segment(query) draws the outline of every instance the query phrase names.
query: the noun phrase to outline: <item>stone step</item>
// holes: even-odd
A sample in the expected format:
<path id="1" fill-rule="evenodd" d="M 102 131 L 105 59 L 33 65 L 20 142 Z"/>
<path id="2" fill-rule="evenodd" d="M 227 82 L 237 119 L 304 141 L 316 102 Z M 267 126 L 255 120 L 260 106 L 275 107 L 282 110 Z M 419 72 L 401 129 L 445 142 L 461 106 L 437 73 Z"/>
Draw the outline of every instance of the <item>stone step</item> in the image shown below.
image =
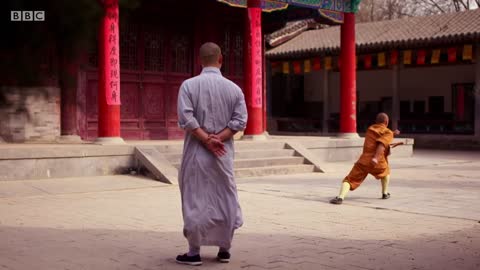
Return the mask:
<path id="1" fill-rule="evenodd" d="M 266 150 L 277 149 L 285 149 L 285 142 L 277 141 L 235 141 L 235 151 L 251 150 L 268 149 Z M 163 145 L 156 145 L 155 148 L 159 151 L 165 154 L 177 154 L 183 152 L 183 143 L 175 143 L 177 144 Z"/>
<path id="2" fill-rule="evenodd" d="M 273 175 L 283 175 L 296 174 L 311 173 L 315 172 L 314 165 L 302 164 L 304 165 L 271 166 L 265 167 L 247 168 L 235 169 L 235 177 L 240 178 L 257 177 Z"/>
<path id="3" fill-rule="evenodd" d="M 294 157 L 295 151 L 291 149 L 273 149 L 271 150 L 253 150 L 243 151 L 245 150 L 236 151 L 235 155 L 235 159 L 251 159 L 260 158 L 283 157 Z M 168 153 L 164 155 L 170 162 L 175 164 L 180 163 L 182 157 L 182 153 Z"/>
<path id="4" fill-rule="evenodd" d="M 235 169 L 252 168 L 267 167 L 271 166 L 292 165 L 300 165 L 305 164 L 305 159 L 302 157 L 297 157 L 291 156 L 293 157 L 279 157 L 269 158 L 247 159 L 236 159 L 234 163 L 235 163 Z M 180 170 L 180 163 L 175 163 L 173 166 Z"/>
<path id="5" fill-rule="evenodd" d="M 292 149 L 280 149 L 264 150 L 261 149 L 257 150 L 239 151 L 235 153 L 235 158 L 238 159 L 247 159 L 262 158 L 283 157 L 290 157 L 295 155 L 295 151 Z"/>
<path id="6" fill-rule="evenodd" d="M 266 158 L 244 159 L 239 159 L 235 160 L 235 168 L 238 169 L 247 168 L 266 167 L 271 166 L 294 165 L 300 165 L 305 164 L 305 160 L 303 157 L 288 156 L 284 157 L 276 157 Z"/>
<path id="7" fill-rule="evenodd" d="M 236 151 L 252 150 L 267 149 L 269 150 L 274 149 L 285 149 L 286 144 L 285 142 L 277 141 L 236 141 L 235 143 L 235 147 Z"/>

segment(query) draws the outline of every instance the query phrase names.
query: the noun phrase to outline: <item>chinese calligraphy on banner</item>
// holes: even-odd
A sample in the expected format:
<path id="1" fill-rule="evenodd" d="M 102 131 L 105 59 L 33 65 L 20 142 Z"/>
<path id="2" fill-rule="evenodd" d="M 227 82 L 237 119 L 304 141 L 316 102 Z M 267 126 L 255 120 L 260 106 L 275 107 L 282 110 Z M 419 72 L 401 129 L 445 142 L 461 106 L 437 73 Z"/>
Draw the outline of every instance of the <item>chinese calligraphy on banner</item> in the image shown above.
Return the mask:
<path id="1" fill-rule="evenodd" d="M 106 100 L 108 105 L 120 105 L 120 78 L 119 43 L 118 13 L 118 5 L 108 7 L 107 11 L 107 15 L 105 18 L 106 22 L 103 27 L 107 27 L 105 33 L 106 35 L 104 41 L 104 50 L 106 63 L 105 64 L 105 78 L 106 96 Z"/>
<path id="2" fill-rule="evenodd" d="M 250 22 L 251 47 L 252 58 L 251 67 L 252 71 L 251 86 L 251 106 L 254 108 L 262 108 L 263 102 L 263 82 L 262 77 L 263 73 L 262 66 L 262 44 L 261 21 L 261 12 L 262 12 L 260 8 L 248 8 L 249 24 Z"/>

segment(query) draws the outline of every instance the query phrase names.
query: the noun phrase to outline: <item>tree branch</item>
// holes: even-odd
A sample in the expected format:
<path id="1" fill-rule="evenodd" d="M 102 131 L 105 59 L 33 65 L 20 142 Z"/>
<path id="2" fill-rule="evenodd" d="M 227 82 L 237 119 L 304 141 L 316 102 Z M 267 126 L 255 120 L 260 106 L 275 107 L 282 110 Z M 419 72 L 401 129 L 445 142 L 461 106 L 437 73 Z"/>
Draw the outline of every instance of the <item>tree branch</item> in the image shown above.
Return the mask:
<path id="1" fill-rule="evenodd" d="M 433 0 L 429 0 L 429 2 L 430 2 L 432 6 L 436 7 L 441 13 L 446 13 L 444 9 L 441 7 L 440 6 L 438 3 Z"/>

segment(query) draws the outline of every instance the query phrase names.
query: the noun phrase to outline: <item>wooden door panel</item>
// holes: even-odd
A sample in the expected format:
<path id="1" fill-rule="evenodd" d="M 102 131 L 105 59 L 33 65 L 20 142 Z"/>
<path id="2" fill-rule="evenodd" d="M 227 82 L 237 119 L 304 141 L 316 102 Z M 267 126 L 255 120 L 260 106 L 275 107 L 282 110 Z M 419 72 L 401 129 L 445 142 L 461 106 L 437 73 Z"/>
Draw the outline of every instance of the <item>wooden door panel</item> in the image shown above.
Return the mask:
<path id="1" fill-rule="evenodd" d="M 139 94 L 138 83 L 129 82 L 121 83 L 121 120 L 138 120 L 140 113 L 139 98 L 140 98 Z"/>
<path id="2" fill-rule="evenodd" d="M 177 81 L 176 83 L 170 85 L 169 90 L 167 95 L 168 105 L 169 103 L 168 110 L 168 121 L 167 125 L 168 129 L 168 139 L 179 139 L 183 138 L 184 134 L 183 130 L 178 127 L 178 123 L 177 104 L 179 88 L 181 84 L 181 81 Z"/>
<path id="3" fill-rule="evenodd" d="M 146 82 L 144 85 L 144 90 L 142 95 L 144 112 L 143 116 L 144 118 L 144 139 L 167 139 L 168 132 L 166 126 L 166 115 L 165 84 L 160 83 Z"/>
<path id="4" fill-rule="evenodd" d="M 96 120 L 98 117 L 98 81 L 96 80 L 88 80 L 87 85 L 87 92 L 86 90 L 87 98 L 87 119 L 90 120 Z"/>
<path id="5" fill-rule="evenodd" d="M 143 98 L 144 116 L 146 119 L 165 120 L 165 92 L 164 85 L 157 84 L 151 83 L 144 83 L 144 91 L 142 97 Z"/>
<path id="6" fill-rule="evenodd" d="M 93 78 L 92 74 L 88 74 L 91 76 L 87 76 L 87 80 L 86 99 L 87 100 L 86 105 L 86 130 L 87 140 L 92 140 L 97 137 L 98 123 L 98 80 Z"/>

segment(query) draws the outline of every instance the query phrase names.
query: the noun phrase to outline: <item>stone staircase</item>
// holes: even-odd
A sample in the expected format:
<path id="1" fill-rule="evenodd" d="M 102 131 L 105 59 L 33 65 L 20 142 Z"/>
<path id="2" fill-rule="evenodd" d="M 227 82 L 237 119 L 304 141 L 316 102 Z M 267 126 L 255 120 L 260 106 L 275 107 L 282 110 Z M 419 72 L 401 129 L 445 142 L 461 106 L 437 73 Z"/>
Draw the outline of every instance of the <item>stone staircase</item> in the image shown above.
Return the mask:
<path id="1" fill-rule="evenodd" d="M 301 155 L 301 151 L 295 149 L 287 143 L 282 141 L 235 141 L 235 177 L 240 178 L 269 176 L 270 175 L 278 175 L 299 174 L 321 172 L 320 168 L 309 161 L 309 159 Z M 156 145 L 155 148 L 170 164 L 178 170 L 180 166 L 182 155 L 183 144 L 172 144 L 168 145 Z"/>

